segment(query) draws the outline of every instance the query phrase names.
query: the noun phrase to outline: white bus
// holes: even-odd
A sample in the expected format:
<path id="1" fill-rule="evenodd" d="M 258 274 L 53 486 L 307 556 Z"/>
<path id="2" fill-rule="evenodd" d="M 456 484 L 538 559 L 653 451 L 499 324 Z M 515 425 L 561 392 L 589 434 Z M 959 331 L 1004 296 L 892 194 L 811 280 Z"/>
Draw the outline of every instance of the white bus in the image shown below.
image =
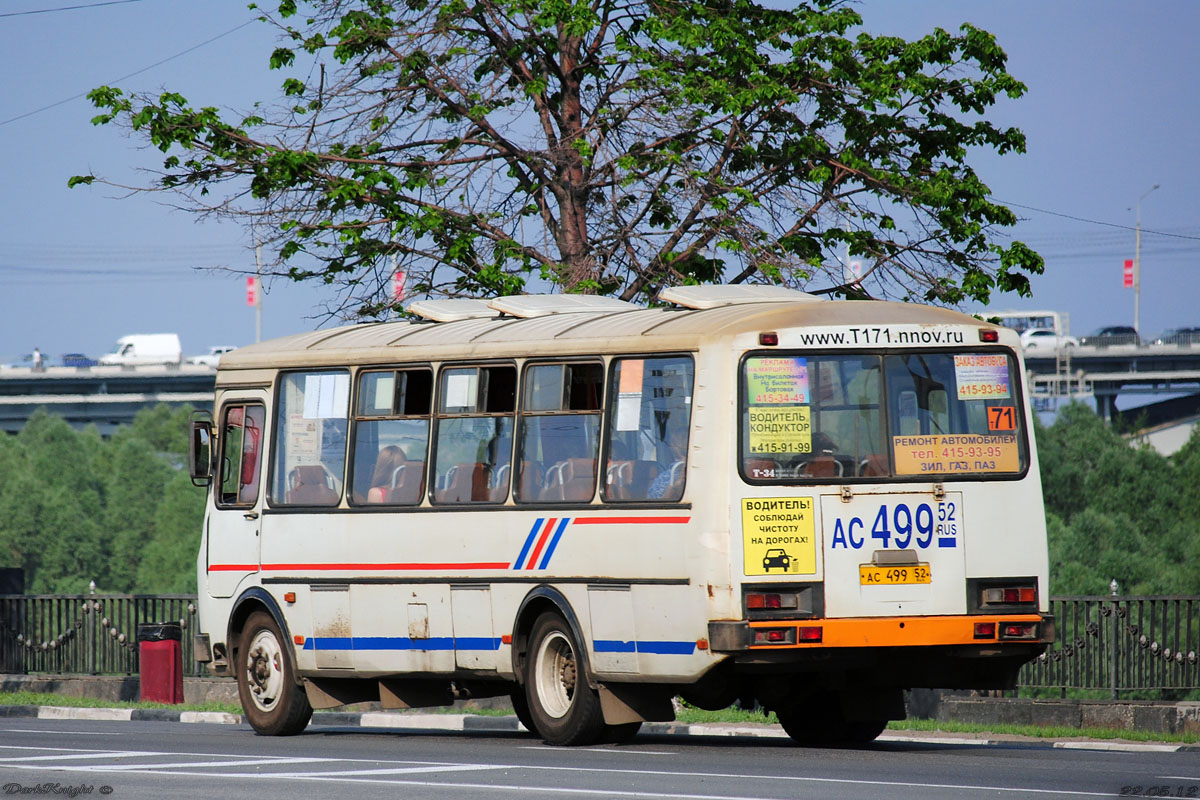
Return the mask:
<path id="1" fill-rule="evenodd" d="M 421 320 L 361 325 L 299 335 L 236 349 L 221 358 L 213 419 L 193 425 L 192 477 L 211 484 L 200 552 L 197 651 L 215 673 L 236 676 L 246 717 L 261 734 L 294 734 L 305 728 L 313 709 L 369 700 L 396 709 L 448 704 L 459 698 L 509 695 L 523 724 L 550 743 L 569 745 L 630 737 L 645 720 L 672 720 L 674 696 L 707 710 L 754 703 L 776 712 L 786 731 L 799 742 L 867 742 L 904 714 L 903 690 L 914 687 L 994 689 L 1013 686 L 1018 669 L 1053 641 L 1042 496 L 1017 334 L 956 312 L 902 303 L 831 301 L 776 287 L 706 286 L 668 289 L 653 310 L 602 297 L 528 296 L 412 303 Z"/>

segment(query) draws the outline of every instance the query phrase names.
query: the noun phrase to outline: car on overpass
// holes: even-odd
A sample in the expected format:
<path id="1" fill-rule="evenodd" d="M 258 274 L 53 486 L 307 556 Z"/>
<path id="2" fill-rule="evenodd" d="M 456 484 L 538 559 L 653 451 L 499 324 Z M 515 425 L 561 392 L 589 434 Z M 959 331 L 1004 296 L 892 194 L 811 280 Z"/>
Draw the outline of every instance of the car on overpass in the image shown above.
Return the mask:
<path id="1" fill-rule="evenodd" d="M 1157 345 L 1177 345 L 1188 346 L 1196 344 L 1200 344 L 1200 327 L 1182 327 L 1165 330 L 1152 342 Z"/>
<path id="2" fill-rule="evenodd" d="M 1141 341 L 1137 330 L 1130 326 L 1115 325 L 1117 326 L 1104 326 L 1081 338 L 1079 342 L 1080 346 L 1091 347 L 1140 346 Z"/>
<path id="3" fill-rule="evenodd" d="M 1079 340 L 1072 336 L 1056 333 L 1053 329 L 1033 328 L 1023 331 L 1020 338 L 1022 346 L 1026 351 L 1037 350 L 1056 350 L 1075 347 L 1079 346 Z"/>

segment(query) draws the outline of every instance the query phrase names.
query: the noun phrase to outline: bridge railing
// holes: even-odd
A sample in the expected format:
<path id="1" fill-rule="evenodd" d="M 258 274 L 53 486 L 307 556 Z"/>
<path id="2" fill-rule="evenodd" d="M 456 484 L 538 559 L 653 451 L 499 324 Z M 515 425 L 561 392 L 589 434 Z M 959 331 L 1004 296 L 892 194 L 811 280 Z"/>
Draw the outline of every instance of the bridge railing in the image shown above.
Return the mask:
<path id="1" fill-rule="evenodd" d="M 204 666 L 195 662 L 192 637 L 196 614 L 195 595 L 0 595 L 0 674 L 40 673 L 98 675 L 133 675 L 139 672 L 138 624 L 176 622 L 182 626 L 181 657 L 185 676 L 206 675 Z"/>
<path id="2" fill-rule="evenodd" d="M 1107 690 L 1114 696 L 1133 690 L 1183 691 L 1200 689 L 1200 595 L 1172 596 L 1059 596 L 1050 601 L 1057 628 L 1056 641 L 1044 654 L 1021 669 L 1018 685 L 1031 688 Z M 185 676 L 205 676 L 205 666 L 194 661 L 192 635 L 196 619 L 195 596 L 178 595 L 0 595 L 0 673 L 17 674 L 29 673 L 127 675 L 139 673 L 137 626 L 142 623 L 179 622 L 182 628 L 181 652 Z"/>
<path id="3" fill-rule="evenodd" d="M 1200 690 L 1200 595 L 1163 596 L 1072 596 L 1051 598 L 1051 611 L 1056 621 L 1056 641 L 1045 653 L 1022 669 L 1019 680 L 1021 687 L 1107 690 L 1115 700 L 1123 691 L 1148 690 Z"/>

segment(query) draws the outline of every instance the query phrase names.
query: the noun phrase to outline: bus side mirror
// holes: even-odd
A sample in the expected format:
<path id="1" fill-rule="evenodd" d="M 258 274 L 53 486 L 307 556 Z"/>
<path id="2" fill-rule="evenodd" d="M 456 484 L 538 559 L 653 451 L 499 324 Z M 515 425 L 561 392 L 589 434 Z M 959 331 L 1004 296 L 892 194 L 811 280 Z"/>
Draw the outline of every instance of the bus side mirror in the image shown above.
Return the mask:
<path id="1" fill-rule="evenodd" d="M 192 420 L 189 441 L 189 471 L 193 484 L 197 486 L 206 486 L 210 484 L 212 473 L 212 423 L 208 420 Z"/>

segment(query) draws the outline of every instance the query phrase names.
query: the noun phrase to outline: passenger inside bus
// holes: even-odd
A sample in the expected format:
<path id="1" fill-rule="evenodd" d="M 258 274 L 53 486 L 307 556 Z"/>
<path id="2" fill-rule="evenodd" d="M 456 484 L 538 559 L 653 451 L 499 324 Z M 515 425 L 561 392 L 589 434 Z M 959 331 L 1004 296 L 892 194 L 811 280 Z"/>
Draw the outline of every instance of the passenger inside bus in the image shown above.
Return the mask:
<path id="1" fill-rule="evenodd" d="M 389 445 L 382 448 L 378 456 L 367 496 L 367 503 L 382 503 L 389 502 L 389 495 L 398 483 L 407 461 L 404 452 L 399 446 Z"/>

